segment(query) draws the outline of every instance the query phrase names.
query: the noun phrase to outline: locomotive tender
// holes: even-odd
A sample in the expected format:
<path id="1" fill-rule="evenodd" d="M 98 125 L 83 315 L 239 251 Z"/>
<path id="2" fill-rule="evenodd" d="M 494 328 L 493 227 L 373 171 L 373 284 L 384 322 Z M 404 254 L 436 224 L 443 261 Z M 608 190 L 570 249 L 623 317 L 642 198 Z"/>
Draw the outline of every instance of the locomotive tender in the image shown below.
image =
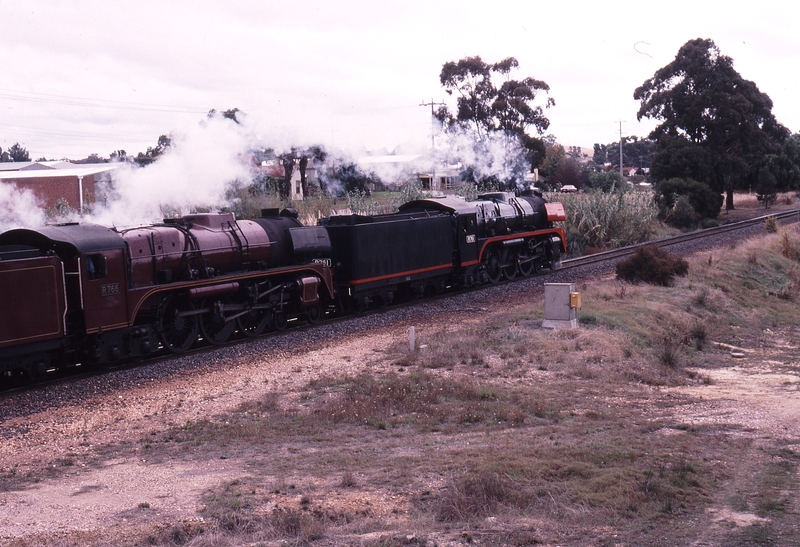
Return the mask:
<path id="1" fill-rule="evenodd" d="M 323 219 L 320 226 L 303 227 L 292 209 L 262 211 L 262 218 L 236 221 L 232 213 L 196 214 L 165 220 L 163 224 L 119 230 L 91 224 L 68 224 L 32 229 L 14 229 L 0 234 L 0 375 L 13 380 L 29 380 L 71 366 L 100 366 L 121 360 L 141 358 L 163 348 L 178 353 L 188 350 L 201 338 L 211 344 L 223 344 L 236 332 L 252 338 L 269 329 L 281 330 L 297 317 L 313 324 L 327 312 L 356 310 L 437 293 L 449 287 L 463 287 L 529 275 L 543 266 L 557 268 L 566 243 L 563 230 L 552 224 L 565 218 L 561 203 L 547 203 L 538 192 L 519 195 L 497 192 L 469 201 L 453 197 L 423 199 L 405 203 L 396 214 L 372 216 L 344 215 Z"/>

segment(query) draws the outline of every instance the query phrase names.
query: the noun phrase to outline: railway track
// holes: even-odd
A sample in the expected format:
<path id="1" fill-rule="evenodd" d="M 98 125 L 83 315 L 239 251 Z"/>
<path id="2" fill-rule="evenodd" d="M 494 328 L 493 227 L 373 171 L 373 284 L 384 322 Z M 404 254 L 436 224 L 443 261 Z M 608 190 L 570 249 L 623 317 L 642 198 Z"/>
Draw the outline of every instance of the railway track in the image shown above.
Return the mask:
<path id="1" fill-rule="evenodd" d="M 537 276 L 504 281 L 497 285 L 482 285 L 459 291 L 446 293 L 419 301 L 404 302 L 387 308 L 372 309 L 363 313 L 333 316 L 326 319 L 322 325 L 293 320 L 286 331 L 273 332 L 271 336 L 254 339 L 242 337 L 232 339 L 224 345 L 199 344 L 187 352 L 177 355 L 165 352 L 148 359 L 124 362 L 102 369 L 83 369 L 79 366 L 54 376 L 26 386 L 17 386 L 5 389 L 0 388 L 0 400 L 12 393 L 32 387 L 43 387 L 53 383 L 76 382 L 82 379 L 104 374 L 115 370 L 119 371 L 146 365 L 155 365 L 186 357 L 193 360 L 197 358 L 220 350 L 240 348 L 244 344 L 252 344 L 267 338 L 275 338 L 275 335 L 295 333 L 305 340 L 304 332 L 312 332 L 316 329 L 327 326 L 335 330 L 339 330 L 336 324 L 355 319 L 359 320 L 353 328 L 357 330 L 365 330 L 361 320 L 370 323 L 387 313 L 405 315 L 409 309 L 425 304 L 438 308 L 437 301 L 445 301 L 459 295 L 467 295 L 500 287 L 509 283 L 516 283 L 538 279 L 543 283 L 553 276 L 561 277 L 567 270 L 593 266 L 600 266 L 605 262 L 615 262 L 634 253 L 637 248 L 654 244 L 667 248 L 740 231 L 762 225 L 767 218 L 771 216 L 784 223 L 800 221 L 800 209 L 759 217 L 662 239 L 624 247 L 577 258 L 562 261 L 562 267 L 554 271 L 543 271 Z"/>
<path id="2" fill-rule="evenodd" d="M 663 248 L 673 247 L 693 241 L 705 239 L 758 226 L 763 225 L 767 218 L 772 217 L 783 223 L 787 223 L 800 221 L 800 209 L 779 212 L 750 219 L 722 225 L 717 227 L 704 229 L 675 236 L 656 241 L 651 241 L 601 252 L 586 256 L 562 261 L 562 269 L 582 267 L 589 265 L 623 258 L 633 254 L 638 248 L 656 244 Z"/>

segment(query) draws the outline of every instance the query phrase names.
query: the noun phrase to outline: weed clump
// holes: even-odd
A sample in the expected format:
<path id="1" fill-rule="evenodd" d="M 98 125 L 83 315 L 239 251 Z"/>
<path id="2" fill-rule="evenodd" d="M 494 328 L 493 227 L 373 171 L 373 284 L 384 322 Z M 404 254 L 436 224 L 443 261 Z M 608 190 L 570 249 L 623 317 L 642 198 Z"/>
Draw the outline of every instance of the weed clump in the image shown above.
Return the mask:
<path id="1" fill-rule="evenodd" d="M 780 227 L 778 220 L 775 216 L 768 216 L 764 221 L 764 226 L 765 230 L 769 233 L 777 233 Z"/>
<path id="2" fill-rule="evenodd" d="M 637 249 L 631 257 L 618 263 L 616 269 L 617 278 L 630 282 L 643 282 L 657 285 L 670 286 L 675 276 L 685 276 L 688 272 L 688 262 L 681 257 L 673 257 L 655 244 Z"/>
<path id="3" fill-rule="evenodd" d="M 507 478 L 495 472 L 485 471 L 472 473 L 451 482 L 443 494 L 438 507 L 437 518 L 442 521 L 465 521 L 490 514 L 501 505 L 512 505 L 516 500 L 519 494 Z"/>

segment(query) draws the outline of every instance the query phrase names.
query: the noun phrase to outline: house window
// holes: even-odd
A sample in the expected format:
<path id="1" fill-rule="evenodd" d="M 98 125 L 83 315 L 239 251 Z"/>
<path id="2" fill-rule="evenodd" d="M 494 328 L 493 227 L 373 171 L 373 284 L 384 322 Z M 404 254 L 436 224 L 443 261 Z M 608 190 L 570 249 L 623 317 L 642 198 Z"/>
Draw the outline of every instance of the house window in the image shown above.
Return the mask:
<path id="1" fill-rule="evenodd" d="M 101 254 L 93 254 L 87 256 L 87 276 L 90 280 L 106 278 L 106 262 L 105 257 Z"/>

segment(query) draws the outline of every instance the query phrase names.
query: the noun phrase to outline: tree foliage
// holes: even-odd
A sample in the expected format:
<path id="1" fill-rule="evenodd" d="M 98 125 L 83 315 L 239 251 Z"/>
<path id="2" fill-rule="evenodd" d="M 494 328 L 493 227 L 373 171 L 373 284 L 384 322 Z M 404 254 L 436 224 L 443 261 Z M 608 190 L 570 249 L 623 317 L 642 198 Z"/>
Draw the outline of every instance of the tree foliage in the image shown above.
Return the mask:
<path id="1" fill-rule="evenodd" d="M 95 153 L 93 153 L 85 158 L 79 160 L 75 160 L 70 163 L 79 164 L 84 164 L 105 163 L 109 160 Z"/>
<path id="2" fill-rule="evenodd" d="M 765 208 L 769 208 L 777 199 L 777 180 L 768 167 L 764 166 L 759 171 L 756 189 L 757 199 L 765 204 Z"/>
<path id="3" fill-rule="evenodd" d="M 579 162 L 571 156 L 563 157 L 557 165 L 555 170 L 549 178 L 547 182 L 551 188 L 560 188 L 566 185 L 571 185 L 578 188 L 583 185 L 584 173 Z"/>
<path id="4" fill-rule="evenodd" d="M 623 160 L 624 166 L 632 167 L 647 168 L 651 167 L 652 160 L 656 147 L 656 142 L 648 138 L 641 139 L 636 136 L 628 136 L 623 139 Z M 610 164 L 615 169 L 619 170 L 619 142 L 614 142 L 607 144 L 594 144 L 593 162 L 599 165 Z"/>
<path id="5" fill-rule="evenodd" d="M 172 140 L 170 136 L 164 135 L 160 135 L 155 147 L 148 147 L 147 151 L 143 153 L 140 151 L 134 159 L 135 163 L 142 167 L 149 165 L 158 159 L 166 150 L 172 146 Z M 120 152 L 124 154 L 124 150 Z"/>
<path id="6" fill-rule="evenodd" d="M 723 55 L 712 40 L 699 38 L 685 42 L 672 62 L 660 69 L 634 91 L 634 98 L 640 102 L 637 119 L 648 118 L 662 120 L 649 136 L 659 141 L 659 154 L 679 153 L 682 162 L 687 161 L 689 148 L 674 145 L 678 138 L 703 150 L 710 167 L 710 175 L 701 181 L 719 191 L 727 192 L 726 208 L 733 208 L 733 188 L 746 186 L 748 180 L 752 180 L 753 167 L 764 154 L 776 153 L 788 135 L 787 129 L 778 123 L 772 113 L 773 102 L 766 94 L 760 91 L 754 82 L 744 79 L 733 67 L 732 58 Z M 662 161 L 667 164 L 675 162 L 662 156 Z"/>
<path id="7" fill-rule="evenodd" d="M 553 144 L 546 147 L 545 157 L 540 168 L 540 174 L 545 177 L 552 177 L 558 170 L 559 166 L 566 158 L 566 152 L 561 144 Z"/>
<path id="8" fill-rule="evenodd" d="M 543 81 L 529 77 L 518 80 L 510 78 L 511 70 L 518 68 L 518 62 L 513 56 L 493 64 L 484 63 L 480 56 L 463 58 L 457 62 L 448 62 L 443 65 L 440 75 L 440 82 L 448 94 L 457 94 L 456 112 L 452 115 L 447 106 L 441 106 L 436 115 L 447 126 L 459 125 L 474 130 L 479 139 L 494 130 L 516 135 L 527 133 L 531 127 L 540 135 L 549 127 L 549 121 L 544 115 L 543 106 L 533 104 L 540 91 L 549 92 L 549 86 Z M 553 98 L 547 98 L 545 108 L 555 104 Z"/>
<path id="9" fill-rule="evenodd" d="M 757 185 L 761 183 L 762 173 L 762 169 L 766 168 L 775 180 L 776 191 L 783 190 L 800 189 L 800 136 L 794 135 L 784 141 L 779 152 L 765 155 L 758 164 L 758 178 L 755 180 Z"/>
<path id="10" fill-rule="evenodd" d="M 544 158 L 544 145 L 540 137 L 551 123 L 544 113 L 545 109 L 556 103 L 549 97 L 541 104 L 536 104 L 541 92 L 548 93 L 550 88 L 546 82 L 530 77 L 515 79 L 511 77 L 512 71 L 518 68 L 518 61 L 513 56 L 492 64 L 484 62 L 479 55 L 444 64 L 440 74 L 440 82 L 448 94 L 457 96 L 454 112 L 447 106 L 442 106 L 435 112 L 435 116 L 447 131 L 469 131 L 479 143 L 493 134 L 502 134 L 510 140 L 516 140 L 526 151 L 526 157 L 532 168 L 538 166 Z"/>
<path id="11" fill-rule="evenodd" d="M 657 183 L 655 198 L 660 210 L 662 217 L 666 218 L 674 208 L 680 196 L 685 196 L 696 214 L 703 218 L 714 218 L 718 216 L 723 199 L 722 195 L 704 183 L 692 179 L 680 178 L 674 178 Z"/>
<path id="12" fill-rule="evenodd" d="M 658 150 L 652 160 L 650 173 L 654 181 L 662 181 L 676 178 L 691 179 L 702 182 L 708 185 L 713 183 L 714 175 L 710 155 L 703 146 L 680 137 L 663 137 L 659 142 Z"/>
<path id="13" fill-rule="evenodd" d="M 29 152 L 23 146 L 16 142 L 4 152 L 0 148 L 0 161 L 5 162 L 31 162 Z"/>
<path id="14" fill-rule="evenodd" d="M 218 115 L 222 116 L 223 118 L 231 120 L 237 124 L 241 124 L 241 122 L 238 118 L 239 115 L 243 114 L 241 110 L 237 108 L 227 109 L 229 110 L 219 111 L 215 110 L 217 109 L 212 109 L 208 112 L 207 117 L 212 118 Z"/>
<path id="15" fill-rule="evenodd" d="M 370 195 L 369 185 L 379 183 L 380 179 L 376 175 L 362 171 L 355 163 L 343 163 L 334 168 L 330 173 L 324 174 L 320 177 L 331 193 L 336 196 L 341 196 L 345 194 L 353 194 Z"/>
<path id="16" fill-rule="evenodd" d="M 609 171 L 589 172 L 583 184 L 588 188 L 600 190 L 604 192 L 618 191 L 627 189 L 627 183 L 616 169 Z"/>

